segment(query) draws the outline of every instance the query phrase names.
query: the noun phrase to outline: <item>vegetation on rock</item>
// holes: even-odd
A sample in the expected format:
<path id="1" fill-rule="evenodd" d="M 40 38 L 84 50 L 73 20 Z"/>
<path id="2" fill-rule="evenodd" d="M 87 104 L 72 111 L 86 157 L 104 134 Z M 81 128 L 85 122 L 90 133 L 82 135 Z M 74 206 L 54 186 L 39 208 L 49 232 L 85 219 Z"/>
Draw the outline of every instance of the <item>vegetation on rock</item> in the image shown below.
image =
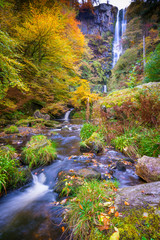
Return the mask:
<path id="1" fill-rule="evenodd" d="M 4 129 L 4 132 L 8 134 L 20 133 L 19 132 L 19 130 L 17 126 L 12 125 L 12 126 L 9 127 Z"/>
<path id="2" fill-rule="evenodd" d="M 29 168 L 34 168 L 40 166 L 46 165 L 53 161 L 56 157 L 56 152 L 55 143 L 48 140 L 46 136 L 42 135 L 35 135 L 37 136 L 32 136 L 31 139 L 26 145 L 23 149 L 22 155 L 25 163 L 29 165 Z"/>

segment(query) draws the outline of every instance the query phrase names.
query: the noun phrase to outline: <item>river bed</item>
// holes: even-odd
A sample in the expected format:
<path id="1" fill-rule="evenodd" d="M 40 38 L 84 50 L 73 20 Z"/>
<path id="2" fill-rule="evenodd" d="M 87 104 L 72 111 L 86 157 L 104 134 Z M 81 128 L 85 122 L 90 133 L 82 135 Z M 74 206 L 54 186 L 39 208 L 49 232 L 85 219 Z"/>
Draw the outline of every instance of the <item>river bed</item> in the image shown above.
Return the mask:
<path id="1" fill-rule="evenodd" d="M 102 155 L 94 156 L 94 162 L 82 161 L 78 157 L 68 158 L 71 156 L 81 156 L 79 145 L 80 139 L 79 135 L 81 124 L 75 124 L 68 123 L 65 127 L 54 129 L 48 129 L 43 131 L 44 135 L 48 136 L 48 138 L 56 142 L 57 146 L 57 154 L 58 152 L 57 160 L 48 166 L 42 167 L 33 171 L 33 182 L 17 190 L 13 191 L 0 199 L 0 239 L 3 240 L 59 240 L 68 239 L 67 235 L 67 231 L 62 232 L 62 228 L 63 224 L 61 224 L 62 220 L 61 215 L 64 207 L 56 206 L 52 203 L 58 199 L 58 194 L 53 191 L 57 178 L 57 173 L 63 170 L 76 169 L 91 167 L 102 173 L 101 174 L 104 179 L 108 177 L 115 178 L 120 182 L 120 187 L 130 186 L 142 183 L 142 182 L 136 174 L 133 164 L 127 165 L 126 169 L 117 170 L 114 166 L 119 159 L 126 161 L 127 159 L 124 155 L 111 148 L 106 148 L 104 153 Z M 24 146 L 29 139 L 31 135 L 29 135 L 22 139 L 18 140 L 14 137 L 8 137 L 7 142 L 13 145 L 20 152 L 22 147 Z M 53 134 L 54 130 L 57 134 Z"/>

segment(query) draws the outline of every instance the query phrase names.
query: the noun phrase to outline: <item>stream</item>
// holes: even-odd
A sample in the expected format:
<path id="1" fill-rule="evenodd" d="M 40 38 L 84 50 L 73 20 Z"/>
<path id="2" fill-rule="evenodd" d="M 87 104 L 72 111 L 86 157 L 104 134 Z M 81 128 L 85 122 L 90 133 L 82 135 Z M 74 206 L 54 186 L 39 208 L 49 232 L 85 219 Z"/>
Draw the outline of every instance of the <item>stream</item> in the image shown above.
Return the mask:
<path id="1" fill-rule="evenodd" d="M 106 148 L 104 153 L 101 155 L 94 155 L 95 163 L 85 161 L 80 157 L 75 157 L 81 155 L 79 148 L 80 139 L 79 135 L 81 123 L 75 123 L 69 122 L 65 124 L 64 123 L 62 128 L 44 130 L 43 134 L 47 136 L 50 139 L 56 142 L 58 155 L 56 160 L 51 165 L 39 168 L 33 171 L 33 182 L 17 190 L 12 191 L 0 199 L 0 239 L 3 240 L 58 240 L 69 239 L 64 231 L 62 234 L 62 225 L 60 226 L 62 220 L 61 215 L 63 210 L 63 206 L 56 206 L 52 203 L 58 199 L 58 194 L 53 191 L 57 178 L 57 173 L 63 170 L 76 169 L 91 167 L 100 172 L 104 178 L 110 174 L 120 182 L 120 187 L 124 187 L 142 183 L 136 174 L 133 164 L 127 165 L 126 169 L 121 169 L 115 168 L 116 162 L 120 159 L 124 161 L 128 159 L 122 154 L 111 148 Z M 7 139 L 8 143 L 12 144 L 19 152 L 29 139 L 30 136 L 20 140 L 9 138 Z M 69 156 L 76 156 L 70 159 Z M 53 134 L 54 130 L 57 134 Z"/>

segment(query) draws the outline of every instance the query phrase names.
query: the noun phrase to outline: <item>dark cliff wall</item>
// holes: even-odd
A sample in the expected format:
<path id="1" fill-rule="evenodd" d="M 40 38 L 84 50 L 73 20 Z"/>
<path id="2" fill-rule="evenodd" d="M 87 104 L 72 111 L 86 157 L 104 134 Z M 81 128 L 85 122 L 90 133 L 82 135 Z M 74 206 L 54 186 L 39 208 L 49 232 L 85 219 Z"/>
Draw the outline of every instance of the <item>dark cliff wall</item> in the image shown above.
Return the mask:
<path id="1" fill-rule="evenodd" d="M 114 34 L 114 28 L 116 20 L 116 17 L 118 9 L 109 4 L 100 4 L 99 6 L 95 7 L 93 11 L 88 9 L 86 9 L 79 13 L 78 19 L 80 22 L 79 26 L 81 30 L 86 37 L 88 44 L 92 56 L 89 60 L 87 58 L 82 61 L 81 68 L 81 77 L 86 79 L 90 81 L 92 89 L 96 91 L 101 91 L 103 87 L 102 86 L 106 83 L 108 78 L 110 74 L 110 71 L 112 67 L 112 45 Z"/>
<path id="2" fill-rule="evenodd" d="M 98 6 L 94 7 L 94 11 L 93 12 L 89 10 L 84 10 L 84 11 L 79 13 L 78 19 L 79 19 L 81 23 L 80 27 L 81 31 L 85 34 L 96 35 L 101 35 L 106 32 L 109 31 L 112 33 L 114 33 L 114 25 L 116 18 L 116 16 L 118 9 L 109 4 L 101 4 Z"/>

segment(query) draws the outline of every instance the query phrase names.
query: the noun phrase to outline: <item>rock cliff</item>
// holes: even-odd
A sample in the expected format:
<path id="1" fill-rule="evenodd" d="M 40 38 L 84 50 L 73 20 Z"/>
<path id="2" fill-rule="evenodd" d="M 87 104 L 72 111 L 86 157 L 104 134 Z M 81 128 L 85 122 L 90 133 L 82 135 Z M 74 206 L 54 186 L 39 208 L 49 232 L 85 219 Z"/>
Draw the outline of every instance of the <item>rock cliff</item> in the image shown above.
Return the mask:
<path id="1" fill-rule="evenodd" d="M 110 74 L 110 71 L 112 67 L 112 45 L 114 33 L 114 28 L 116 20 L 116 17 L 118 9 L 109 4 L 101 4 L 96 6 L 93 10 L 85 9 L 79 13 L 78 18 L 80 22 L 79 26 L 81 30 L 86 37 L 90 50 L 91 58 L 85 58 L 81 65 L 81 77 L 86 79 L 90 81 L 92 90 L 97 91 L 103 91 L 103 85 L 105 85 Z"/>
<path id="2" fill-rule="evenodd" d="M 79 14 L 78 19 L 79 19 L 81 23 L 80 28 L 82 32 L 86 35 L 86 34 L 95 35 L 101 35 L 101 36 L 108 31 L 109 31 L 112 33 L 114 33 L 114 24 L 116 19 L 116 15 L 118 10 L 117 8 L 112 6 L 113 5 L 103 3 L 95 7 L 93 11 L 87 10 L 81 11 Z"/>

